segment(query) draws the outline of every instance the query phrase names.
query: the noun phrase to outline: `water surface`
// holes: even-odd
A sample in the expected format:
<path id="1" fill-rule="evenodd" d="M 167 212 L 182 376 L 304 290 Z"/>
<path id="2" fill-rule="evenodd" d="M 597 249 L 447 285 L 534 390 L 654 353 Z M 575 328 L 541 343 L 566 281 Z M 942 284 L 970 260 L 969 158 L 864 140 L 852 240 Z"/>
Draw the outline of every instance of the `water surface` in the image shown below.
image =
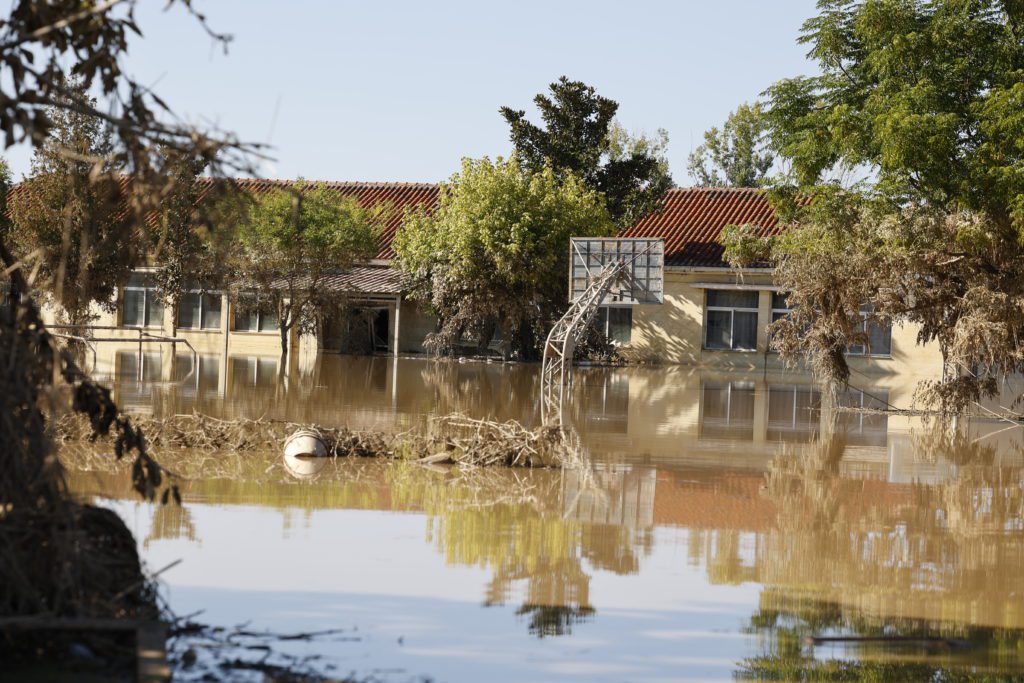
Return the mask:
<path id="1" fill-rule="evenodd" d="M 921 680 L 938 671 L 1001 678 L 1024 674 L 1024 465 L 1019 428 L 993 420 L 963 421 L 956 431 L 900 416 L 837 412 L 829 406 L 905 406 L 914 387 L 899 378 L 864 378 L 832 403 L 802 375 L 699 371 L 680 368 L 581 370 L 563 420 L 594 463 L 586 471 L 460 470 L 345 459 L 287 466 L 274 454 L 216 455 L 194 473 L 195 454 L 160 454 L 195 477 L 185 488 L 185 508 L 149 506 L 131 498 L 128 474 L 70 459 L 74 489 L 104 499 L 125 517 L 152 569 L 184 560 L 164 575 L 169 602 L 180 615 L 202 609 L 206 621 L 300 631 L 344 627 L 348 638 L 287 646 L 324 656 L 322 665 L 393 681 L 631 681 L 720 680 L 756 674 L 795 678 L 815 667 L 851 668 L 885 679 Z M 282 379 L 266 359 L 230 359 L 215 372 L 193 373 L 186 383 L 148 382 L 137 372 L 115 378 L 118 399 L 133 409 L 164 415 L 189 411 L 400 431 L 451 411 L 534 424 L 540 419 L 535 366 L 327 357 Z M 925 637 L 928 641 L 806 644 L 806 636 Z"/>

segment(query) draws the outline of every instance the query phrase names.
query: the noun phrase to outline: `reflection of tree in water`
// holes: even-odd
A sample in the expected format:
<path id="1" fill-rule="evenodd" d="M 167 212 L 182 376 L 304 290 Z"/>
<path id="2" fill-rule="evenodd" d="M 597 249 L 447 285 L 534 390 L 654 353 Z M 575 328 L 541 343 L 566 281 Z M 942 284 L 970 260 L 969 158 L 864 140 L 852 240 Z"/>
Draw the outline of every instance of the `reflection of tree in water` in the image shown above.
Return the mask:
<path id="1" fill-rule="evenodd" d="M 568 606 L 523 604 L 515 613 L 519 616 L 529 615 L 529 633 L 541 638 L 549 636 L 558 636 L 571 634 L 573 625 L 587 621 L 594 615 L 595 611 L 591 606 Z"/>
<path id="2" fill-rule="evenodd" d="M 153 506 L 153 516 L 150 530 L 143 542 L 143 546 L 148 549 L 151 542 L 165 539 L 169 540 L 186 539 L 194 542 L 198 540 L 190 511 L 187 507 L 175 504 Z"/>
<path id="3" fill-rule="evenodd" d="M 498 420 L 515 419 L 527 424 L 532 421 L 539 394 L 539 375 L 533 366 L 473 363 L 440 360 L 423 366 L 421 376 L 425 390 L 424 397 L 430 396 L 429 413 L 436 414 L 465 413 L 480 417 L 491 417 Z"/>
<path id="4" fill-rule="evenodd" d="M 487 605 L 500 605 L 511 599 L 514 584 L 525 582 L 525 593 L 519 615 L 529 615 L 529 631 L 538 636 L 569 634 L 572 625 L 593 616 L 595 610 L 590 603 L 590 575 L 586 567 L 622 573 L 635 573 L 639 566 L 638 552 L 649 553 L 652 541 L 649 530 L 638 531 L 616 524 L 594 524 L 563 516 L 562 473 L 529 477 L 521 481 L 502 472 L 478 473 L 462 485 L 439 486 L 435 483 L 423 487 L 423 478 L 413 475 L 408 485 L 424 496 L 423 505 L 429 516 L 428 539 L 435 544 L 448 563 L 491 568 L 492 575 L 483 601 Z M 392 488 L 403 496 L 411 493 L 400 484 Z M 493 476 L 493 484 L 482 483 Z"/>
<path id="5" fill-rule="evenodd" d="M 960 464 L 956 478 L 931 486 L 844 479 L 838 473 L 845 447 L 842 432 L 832 431 L 803 450 L 788 450 L 771 463 L 763 492 L 777 510 L 776 525 L 758 537 L 754 576 L 766 586 L 761 595 L 759 611 L 751 617 L 751 631 L 767 636 L 768 653 L 742 662 L 741 676 L 807 680 L 848 680 L 866 676 L 884 680 L 958 680 L 960 674 L 947 668 L 969 665 L 1021 667 L 1020 648 L 1024 649 L 1024 609 L 1019 600 L 1024 584 L 1024 493 L 1021 468 L 992 468 L 993 451 L 949 429 L 927 434 L 930 451 Z M 815 661 L 802 639 L 827 632 L 867 636 L 937 636 L 975 641 L 984 647 L 966 652 L 930 652 L 927 665 L 901 663 L 889 647 L 863 661 Z"/>
<path id="6" fill-rule="evenodd" d="M 578 482 L 566 482 L 572 470 L 517 470 L 502 468 L 432 471 L 421 466 L 324 459 L 322 468 L 312 479 L 296 480 L 280 466 L 280 454 L 248 453 L 215 458 L 217 464 L 203 463 L 194 457 L 177 461 L 169 451 L 170 465 L 190 479 L 184 508 L 157 509 L 152 538 L 197 538 L 187 508 L 189 499 L 273 507 L 283 512 L 286 533 L 295 516 L 322 509 L 358 509 L 426 512 L 428 539 L 448 563 L 489 569 L 492 576 L 483 599 L 486 605 L 506 604 L 512 598 L 514 584 L 524 583 L 521 612 L 532 634 L 545 636 L 568 633 L 572 626 L 595 615 L 590 600 L 590 577 L 595 569 L 629 575 L 638 571 L 640 559 L 651 552 L 654 538 L 649 525 L 626 518 L 637 514 L 628 491 L 638 491 L 647 480 L 630 470 L 605 474 L 600 481 L 601 496 L 619 503 L 590 507 L 586 515 L 573 508 L 565 492 L 579 490 Z M 128 471 L 71 473 L 72 490 L 102 490 L 116 496 L 128 490 Z M 218 476 L 209 476 L 213 467 Z"/>

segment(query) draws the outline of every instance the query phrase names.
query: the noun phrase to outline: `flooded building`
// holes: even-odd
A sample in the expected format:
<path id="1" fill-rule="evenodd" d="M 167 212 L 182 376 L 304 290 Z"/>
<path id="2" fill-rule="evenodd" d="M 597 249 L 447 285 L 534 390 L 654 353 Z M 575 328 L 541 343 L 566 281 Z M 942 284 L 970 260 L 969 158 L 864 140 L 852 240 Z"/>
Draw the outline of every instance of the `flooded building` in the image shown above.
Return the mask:
<path id="1" fill-rule="evenodd" d="M 665 243 L 664 304 L 603 307 L 598 320 L 609 338 L 651 362 L 746 370 L 782 368 L 776 353 L 770 352 L 767 325 L 787 313 L 786 299 L 767 268 L 731 269 L 723 260 L 722 232 L 725 226 L 751 224 L 770 234 L 778 228 L 778 221 L 763 190 L 731 188 L 673 188 L 665 195 L 663 208 L 622 232 L 622 238 L 662 238 Z M 403 298 L 400 274 L 392 268 L 392 241 L 407 208 L 436 206 L 439 186 L 419 183 L 325 183 L 325 187 L 357 199 L 364 207 L 387 205 L 395 209 L 382 230 L 376 259 L 331 278 L 326 286 L 346 302 L 346 312 L 323 322 L 317 334 L 300 336 L 293 332 L 291 343 L 301 353 L 422 353 L 424 338 L 436 329 L 436 321 L 415 303 Z M 166 377 L 171 377 L 174 353 L 162 352 L 153 335 L 185 339 L 200 354 L 280 355 L 278 322 L 269 310 L 236 311 L 226 293 L 190 291 L 176 307 L 164 307 L 144 269 L 137 271 L 121 293 L 116 313 L 101 312 L 98 324 L 109 338 L 120 338 L 161 356 L 137 362 L 140 372 L 159 363 Z M 918 345 L 916 325 L 885 327 L 869 325 L 870 346 L 850 349 L 851 370 L 855 373 L 940 376 L 943 362 L 937 345 Z M 242 186 L 257 194 L 285 185 L 287 181 L 248 180 Z M 96 356 L 100 370 L 112 370 L 116 350 L 104 346 Z"/>

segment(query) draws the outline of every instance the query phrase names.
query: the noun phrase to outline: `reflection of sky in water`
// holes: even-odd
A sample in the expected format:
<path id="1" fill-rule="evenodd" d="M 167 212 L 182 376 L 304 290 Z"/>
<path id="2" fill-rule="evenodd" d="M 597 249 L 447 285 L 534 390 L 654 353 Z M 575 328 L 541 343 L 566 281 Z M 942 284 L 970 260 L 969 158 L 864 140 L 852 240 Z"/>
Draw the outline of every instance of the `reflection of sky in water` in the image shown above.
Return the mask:
<path id="1" fill-rule="evenodd" d="M 172 538 L 149 544 L 145 560 L 155 569 L 181 558 L 185 561 L 165 575 L 168 597 L 179 615 L 206 609 L 202 618 L 212 623 L 231 624 L 252 619 L 252 626 L 282 632 L 355 627 L 362 641 L 292 646 L 326 655 L 344 671 L 402 670 L 406 676 L 427 674 L 440 681 L 636 680 L 729 679 L 736 661 L 749 654 L 751 646 L 738 632 L 756 602 L 759 588 L 754 585 L 710 586 L 704 568 L 687 563 L 685 529 L 657 529 L 652 552 L 640 560 L 640 576 L 584 568 L 591 576 L 590 598 L 597 615 L 572 626 L 572 637 L 538 638 L 529 634 L 525 618 L 515 615 L 523 591 L 517 590 L 505 605 L 481 608 L 491 570 L 477 566 L 448 565 L 432 545 L 424 542 L 424 515 L 352 510 L 316 510 L 300 524 L 283 526 L 281 512 L 257 507 L 190 504 L 191 517 L 202 543 Z M 148 536 L 152 508 L 138 503 L 115 503 L 139 539 Z"/>
<path id="2" fill-rule="evenodd" d="M 449 472 L 359 464 L 360 476 L 340 465 L 306 461 L 241 464 L 233 479 L 190 481 L 184 512 L 118 502 L 153 569 L 184 558 L 165 578 L 177 613 L 206 609 L 205 619 L 226 625 L 248 620 L 277 632 L 358 627 L 362 641 L 290 645 L 332 657 L 340 672 L 402 669 L 393 680 L 426 674 L 440 681 L 729 680 L 744 657 L 781 652 L 788 636 L 797 656 L 865 658 L 865 651 L 851 646 L 801 647 L 802 636 L 834 628 L 878 630 L 911 623 L 927 632 L 1005 628 L 1015 639 L 1024 622 L 1018 596 L 1024 592 L 1024 501 L 1020 431 L 993 421 L 963 421 L 965 439 L 948 444 L 910 417 L 845 412 L 830 424 L 822 393 L 800 374 L 668 368 L 580 369 L 565 418 L 597 465 L 591 490 L 573 473 L 486 470 L 482 481 Z M 222 417 L 262 417 L 365 429 L 405 429 L 451 411 L 534 424 L 538 418 L 537 366 L 334 357 L 291 369 L 283 381 L 269 358 L 202 359 L 188 386 L 165 381 L 182 371 L 157 358 L 121 359 L 120 401 L 162 415 L 199 411 Z M 915 384 L 906 378 L 880 376 L 835 398 L 838 407 L 908 406 Z M 74 475 L 75 490 L 100 491 L 119 499 L 130 489 L 126 476 Z M 997 666 L 1020 670 L 1024 640 L 1010 643 Z M 932 652 L 905 656 L 942 665 Z M 971 663 L 991 664 L 991 656 L 971 653 Z"/>

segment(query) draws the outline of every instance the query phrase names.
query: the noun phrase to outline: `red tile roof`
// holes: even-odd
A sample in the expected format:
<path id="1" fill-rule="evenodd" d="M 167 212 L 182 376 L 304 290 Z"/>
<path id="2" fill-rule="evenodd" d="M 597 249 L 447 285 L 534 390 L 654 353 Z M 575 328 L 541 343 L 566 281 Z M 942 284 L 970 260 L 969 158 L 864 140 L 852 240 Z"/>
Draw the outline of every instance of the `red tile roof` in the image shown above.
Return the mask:
<path id="1" fill-rule="evenodd" d="M 722 260 L 723 248 L 718 240 L 724 227 L 733 224 L 752 224 L 762 229 L 762 234 L 775 234 L 778 230 L 777 219 L 764 191 L 750 188 L 673 188 L 666 193 L 662 211 L 648 215 L 619 234 L 623 237 L 661 237 L 665 239 L 666 266 L 727 267 Z M 433 209 L 438 201 L 439 185 L 429 183 L 393 183 L 317 182 L 342 194 L 356 197 L 362 205 L 367 207 L 386 202 L 398 209 L 388 223 L 382 235 L 378 259 L 394 258 L 391 243 L 406 207 L 423 206 Z M 258 195 L 273 189 L 293 185 L 294 181 L 268 180 L 238 180 L 240 187 Z"/>
<path id="2" fill-rule="evenodd" d="M 426 183 L 400 183 L 329 181 L 306 181 L 312 185 L 317 185 L 337 192 L 342 195 L 355 197 L 362 207 L 370 207 L 386 204 L 395 209 L 385 224 L 380 238 L 377 259 L 391 259 L 395 255 L 391 248 L 391 243 L 402 220 L 406 208 L 425 206 L 432 210 L 436 205 L 439 189 L 438 184 Z M 265 194 L 271 190 L 293 186 L 295 181 L 285 180 L 239 179 L 235 181 L 239 187 L 255 195 Z"/>
<path id="3" fill-rule="evenodd" d="M 673 188 L 666 193 L 661 211 L 646 216 L 634 225 L 621 232 L 621 237 L 660 237 L 665 239 L 665 262 L 667 266 L 725 267 L 722 257 L 724 249 L 718 240 L 724 228 L 729 225 L 751 224 L 759 228 L 761 235 L 772 235 L 779 231 L 777 219 L 764 191 L 751 188 Z"/>
<path id="4" fill-rule="evenodd" d="M 718 240 L 724 227 L 731 225 L 751 224 L 760 228 L 763 235 L 775 234 L 779 231 L 777 218 L 763 190 L 748 188 L 672 188 L 666 193 L 661 210 L 645 217 L 619 234 L 623 237 L 660 237 L 665 239 L 665 262 L 667 266 L 727 267 L 722 260 L 723 248 Z M 306 181 L 357 199 L 362 206 L 370 207 L 387 203 L 395 209 L 385 225 L 380 238 L 378 259 L 390 259 L 394 257 L 391 243 L 407 208 L 422 206 L 432 211 L 438 203 L 439 185 L 431 183 L 320 181 Z M 239 179 L 235 181 L 241 189 L 259 196 L 274 189 L 294 186 L 295 180 Z M 20 185 L 13 188 L 16 194 Z"/>

